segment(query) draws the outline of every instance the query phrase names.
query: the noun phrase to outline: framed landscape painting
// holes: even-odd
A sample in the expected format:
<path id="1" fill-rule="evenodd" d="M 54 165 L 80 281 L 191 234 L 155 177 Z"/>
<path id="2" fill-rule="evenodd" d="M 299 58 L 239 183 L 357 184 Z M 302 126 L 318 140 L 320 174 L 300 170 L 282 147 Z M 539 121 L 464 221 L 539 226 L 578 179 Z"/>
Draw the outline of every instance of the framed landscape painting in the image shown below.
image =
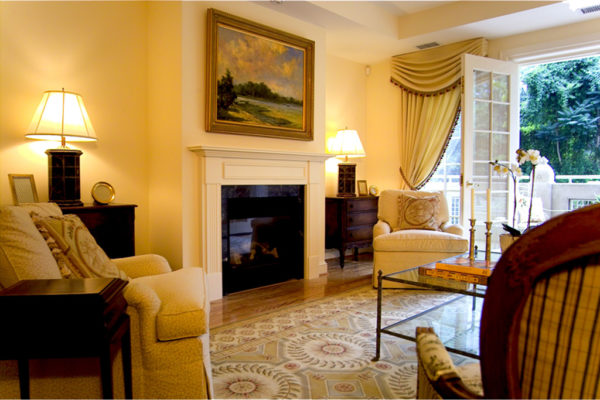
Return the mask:
<path id="1" fill-rule="evenodd" d="M 302 140 L 313 140 L 314 46 L 313 41 L 296 36 L 213 9 L 208 9 L 207 35 L 206 130 L 210 132 L 261 136 Z"/>

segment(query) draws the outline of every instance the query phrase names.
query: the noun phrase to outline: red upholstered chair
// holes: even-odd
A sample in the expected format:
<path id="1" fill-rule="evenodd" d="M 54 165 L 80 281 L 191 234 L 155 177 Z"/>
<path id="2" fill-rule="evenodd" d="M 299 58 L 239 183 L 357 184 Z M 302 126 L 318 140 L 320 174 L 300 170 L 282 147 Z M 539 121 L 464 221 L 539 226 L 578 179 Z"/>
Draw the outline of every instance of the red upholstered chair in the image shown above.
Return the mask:
<path id="1" fill-rule="evenodd" d="M 480 336 L 480 364 L 484 398 L 600 398 L 600 205 L 596 204 L 556 217 L 530 231 L 512 245 L 503 255 L 492 274 L 483 307 Z M 467 386 L 436 336 L 426 328 L 417 328 L 418 340 L 417 349 L 419 360 L 418 397 L 470 398 L 479 396 Z"/>

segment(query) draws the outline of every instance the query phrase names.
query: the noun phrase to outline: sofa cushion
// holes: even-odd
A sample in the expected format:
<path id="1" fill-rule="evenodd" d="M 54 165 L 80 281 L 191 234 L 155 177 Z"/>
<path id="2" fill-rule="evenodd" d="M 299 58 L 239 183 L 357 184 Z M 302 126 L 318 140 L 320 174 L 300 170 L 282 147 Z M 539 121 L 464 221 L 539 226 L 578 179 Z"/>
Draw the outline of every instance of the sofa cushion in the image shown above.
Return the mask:
<path id="1" fill-rule="evenodd" d="M 60 266 L 71 269 L 72 277 L 82 277 L 86 278 L 99 277 L 112 277 L 124 279 L 128 279 L 126 275 L 121 271 L 117 267 L 108 257 L 96 242 L 92 235 L 81 221 L 77 215 L 72 215 L 41 217 L 32 212 L 32 217 L 35 224 L 42 235 L 46 235 L 54 239 L 58 247 L 70 262 Z M 54 254 L 58 253 L 54 250 Z"/>
<path id="2" fill-rule="evenodd" d="M 208 312 L 203 269 L 191 267 L 177 270 L 169 273 L 158 275 L 136 278 L 133 282 L 141 282 L 154 289 L 161 302 L 160 310 L 157 314 L 156 321 L 157 338 L 161 341 L 166 341 L 199 336 L 207 332 Z"/>
<path id="3" fill-rule="evenodd" d="M 407 194 L 417 197 L 427 197 L 435 195 L 440 198 L 439 218 L 440 225 L 446 223 L 449 219 L 448 207 L 444 196 L 442 192 L 429 192 L 405 190 L 397 190 L 389 189 L 381 192 L 378 203 L 378 219 L 384 221 L 390 225 L 393 231 L 398 228 L 398 197 Z"/>
<path id="4" fill-rule="evenodd" d="M 441 226 L 440 215 L 440 199 L 438 195 L 424 196 L 416 196 L 409 194 L 402 194 L 398 196 L 398 220 L 396 230 L 416 229 L 435 230 L 439 231 Z"/>
<path id="5" fill-rule="evenodd" d="M 468 240 L 460 236 L 444 232 L 427 230 L 400 230 L 391 233 L 378 236 L 373 240 L 373 247 L 375 251 L 394 252 L 445 252 L 458 253 L 468 251 Z"/>
<path id="6" fill-rule="evenodd" d="M 2 206 L 0 210 L 0 286 L 7 287 L 22 279 L 60 279 L 61 275 L 57 264 L 43 238 L 38 231 L 28 213 L 25 209 L 17 206 Z"/>

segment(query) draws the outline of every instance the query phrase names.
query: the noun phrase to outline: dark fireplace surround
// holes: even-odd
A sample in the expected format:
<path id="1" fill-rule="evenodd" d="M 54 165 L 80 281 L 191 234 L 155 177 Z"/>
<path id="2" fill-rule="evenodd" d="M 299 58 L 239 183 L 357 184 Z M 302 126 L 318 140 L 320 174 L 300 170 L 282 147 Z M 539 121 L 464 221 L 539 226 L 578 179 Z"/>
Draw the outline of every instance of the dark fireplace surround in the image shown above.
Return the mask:
<path id="1" fill-rule="evenodd" d="M 222 274 L 224 295 L 240 291 L 294 279 L 303 279 L 304 245 L 304 185 L 222 185 L 221 190 L 222 232 Z"/>

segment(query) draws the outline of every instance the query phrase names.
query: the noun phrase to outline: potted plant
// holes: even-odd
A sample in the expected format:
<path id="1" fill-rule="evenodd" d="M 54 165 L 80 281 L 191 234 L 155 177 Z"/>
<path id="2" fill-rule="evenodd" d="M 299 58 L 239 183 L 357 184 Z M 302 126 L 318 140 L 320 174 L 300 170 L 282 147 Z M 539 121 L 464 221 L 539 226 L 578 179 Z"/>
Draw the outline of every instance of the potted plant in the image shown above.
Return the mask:
<path id="1" fill-rule="evenodd" d="M 509 175 L 513 181 L 514 198 L 512 224 L 510 225 L 503 223 L 503 229 L 508 233 L 500 235 L 500 245 L 503 252 L 507 248 L 523 234 L 526 230 L 530 228 L 535 178 L 535 169 L 538 164 L 548 161 L 545 157 L 541 157 L 538 150 L 530 149 L 526 151 L 519 148 L 516 152 L 517 163 L 512 163 L 508 166 L 501 164 L 497 160 L 489 163 L 494 166 L 494 171 L 500 175 Z M 516 227 L 515 222 L 518 198 L 518 177 L 522 175 L 521 166 L 527 162 L 531 163 L 530 199 L 529 197 L 527 225 L 522 232 Z"/>

